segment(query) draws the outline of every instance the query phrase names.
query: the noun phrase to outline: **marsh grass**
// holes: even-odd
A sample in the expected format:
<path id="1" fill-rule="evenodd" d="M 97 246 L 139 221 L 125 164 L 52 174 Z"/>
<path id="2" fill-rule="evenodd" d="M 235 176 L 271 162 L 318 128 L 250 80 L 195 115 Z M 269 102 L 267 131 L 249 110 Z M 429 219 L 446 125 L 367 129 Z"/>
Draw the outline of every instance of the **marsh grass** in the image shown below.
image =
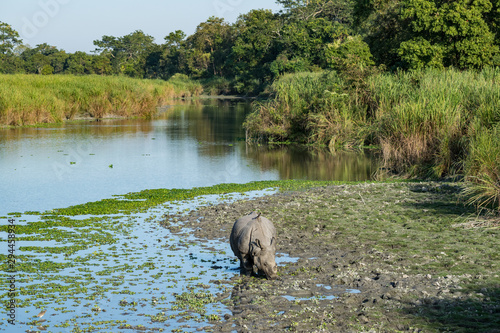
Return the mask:
<path id="1" fill-rule="evenodd" d="M 469 202 L 479 205 L 498 208 L 500 203 L 500 128 L 500 69 L 485 69 L 479 72 L 448 69 L 390 73 L 373 72 L 355 81 L 344 73 L 301 73 L 284 75 L 274 82 L 271 88 L 272 99 L 256 104 L 245 124 L 250 137 L 272 141 L 295 141 L 329 146 L 332 150 L 345 147 L 350 148 L 363 145 L 375 145 L 380 147 L 386 170 L 404 175 L 435 178 L 465 174 L 472 183 Z"/>
<path id="2" fill-rule="evenodd" d="M 382 149 L 385 165 L 399 172 L 417 176 L 438 177 L 462 173 L 471 184 L 465 192 L 467 202 L 476 205 L 480 208 L 500 208 L 500 130 L 499 126 L 500 114 L 500 69 L 486 69 L 480 72 L 448 70 L 378 75 L 370 79 L 370 88 L 378 105 L 375 121 L 377 136 Z"/>
<path id="3" fill-rule="evenodd" d="M 357 132 L 357 126 L 364 121 L 364 115 L 342 89 L 342 80 L 335 72 L 323 72 L 319 73 L 301 73 L 284 75 L 274 82 L 270 89 L 273 99 L 255 104 L 254 111 L 247 119 L 244 125 L 253 138 L 275 141 L 294 141 L 325 144 L 333 147 L 358 145 L 361 141 Z"/>
<path id="4" fill-rule="evenodd" d="M 440 176 L 460 170 L 468 149 L 468 142 L 473 134 L 470 127 L 473 121 L 479 120 L 485 128 L 491 127 L 494 121 L 498 121 L 499 112 L 497 106 L 500 102 L 500 88 L 493 83 L 500 78 L 500 72 L 486 70 L 481 73 L 448 70 L 405 73 L 401 72 L 394 75 L 384 74 L 372 77 L 369 81 L 369 88 L 378 104 L 375 120 L 379 142 L 382 147 L 386 163 L 400 171 L 406 171 L 413 166 L 417 167 L 416 173 Z"/>
<path id="5" fill-rule="evenodd" d="M 500 208 L 500 123 L 496 123 L 495 126 L 489 129 L 483 129 L 479 127 L 470 144 L 469 154 L 466 160 L 467 177 L 471 184 L 464 193 L 469 203 L 476 205 L 481 209 L 497 209 L 498 213 Z"/>
<path id="6" fill-rule="evenodd" d="M 0 75 L 0 124 L 13 126 L 32 125 L 43 123 L 55 123 L 81 116 L 100 118 L 107 116 L 138 117 L 147 117 L 153 114 L 156 106 L 174 97 L 193 96 L 201 93 L 201 85 L 189 80 L 173 80 L 169 82 L 157 80 L 143 80 L 114 76 L 99 76 L 95 75 L 83 76 L 62 75 L 44 76 L 18 74 L 20 75 Z"/>

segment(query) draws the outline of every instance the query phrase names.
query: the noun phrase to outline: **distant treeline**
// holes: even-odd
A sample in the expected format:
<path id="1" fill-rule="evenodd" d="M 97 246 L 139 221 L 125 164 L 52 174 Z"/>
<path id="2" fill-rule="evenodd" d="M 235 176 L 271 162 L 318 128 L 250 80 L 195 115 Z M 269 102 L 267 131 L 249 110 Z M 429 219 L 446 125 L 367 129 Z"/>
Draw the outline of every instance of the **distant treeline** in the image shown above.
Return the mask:
<path id="1" fill-rule="evenodd" d="M 54 46 L 43 44 L 32 47 L 23 45 L 18 33 L 5 23 L 0 23 L 0 73 L 63 74 L 124 75 L 137 78 L 167 79 L 178 73 L 197 79 L 203 79 L 214 88 L 213 93 L 232 93 L 248 94 L 260 92 L 281 74 L 326 69 L 343 70 L 353 65 L 360 66 L 382 65 L 388 70 L 454 67 L 458 69 L 476 69 L 500 64 L 499 42 L 500 12 L 500 0 L 325 0 L 277 0 L 284 7 L 280 13 L 260 9 L 241 15 L 233 25 L 213 16 L 198 26 L 195 33 L 189 36 L 180 30 L 167 34 L 164 44 L 156 44 L 152 37 L 139 30 L 122 37 L 106 36 L 94 42 L 96 48 L 93 55 L 82 52 L 68 53 Z"/>

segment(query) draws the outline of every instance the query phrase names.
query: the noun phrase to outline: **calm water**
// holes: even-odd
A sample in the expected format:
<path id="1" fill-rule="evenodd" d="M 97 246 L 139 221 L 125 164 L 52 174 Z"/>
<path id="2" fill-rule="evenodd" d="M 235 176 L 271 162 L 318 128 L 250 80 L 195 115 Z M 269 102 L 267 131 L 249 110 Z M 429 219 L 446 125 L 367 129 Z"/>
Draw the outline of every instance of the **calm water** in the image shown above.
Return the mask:
<path id="1" fill-rule="evenodd" d="M 314 152 L 291 147 L 279 148 L 245 144 L 242 124 L 250 109 L 250 103 L 243 101 L 229 101 L 207 100 L 172 107 L 153 120 L 106 120 L 101 122 L 85 121 L 44 128 L 0 129 L 0 215 L 10 212 L 41 211 L 103 199 L 114 195 L 156 188 L 191 188 L 229 182 L 244 183 L 251 181 L 289 179 L 335 180 L 362 180 L 369 179 L 374 170 L 373 159 L 362 153 L 342 153 L 334 155 L 328 153 Z"/>

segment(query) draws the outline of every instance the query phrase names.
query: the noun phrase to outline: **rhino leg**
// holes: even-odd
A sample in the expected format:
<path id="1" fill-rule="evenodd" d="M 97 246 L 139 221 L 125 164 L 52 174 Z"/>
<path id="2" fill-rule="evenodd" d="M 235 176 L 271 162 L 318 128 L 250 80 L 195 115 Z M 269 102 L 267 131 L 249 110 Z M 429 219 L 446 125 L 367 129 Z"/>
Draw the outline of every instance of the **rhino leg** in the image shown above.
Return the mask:
<path id="1" fill-rule="evenodd" d="M 240 266 L 241 272 L 246 275 L 249 276 L 250 276 L 253 270 L 253 261 L 249 255 L 247 255 L 241 257 Z"/>

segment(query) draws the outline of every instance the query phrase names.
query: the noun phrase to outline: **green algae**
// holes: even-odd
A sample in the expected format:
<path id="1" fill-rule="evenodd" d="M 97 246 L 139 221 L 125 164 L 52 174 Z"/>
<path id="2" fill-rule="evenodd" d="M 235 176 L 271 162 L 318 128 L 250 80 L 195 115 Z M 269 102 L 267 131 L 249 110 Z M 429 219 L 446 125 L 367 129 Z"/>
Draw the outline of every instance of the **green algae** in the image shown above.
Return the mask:
<path id="1" fill-rule="evenodd" d="M 108 295 L 137 295 L 133 288 L 137 285 L 136 281 L 150 275 L 152 284 L 157 279 L 166 277 L 181 269 L 180 265 L 161 266 L 166 271 L 158 272 L 159 266 L 156 261 L 151 261 L 138 263 L 128 242 L 122 242 L 118 248 L 119 239 L 137 239 L 131 232 L 135 220 L 130 215 L 162 205 L 170 210 L 170 202 L 188 200 L 204 195 L 223 195 L 220 199 L 231 199 L 233 193 L 240 193 L 271 188 L 285 191 L 336 184 L 336 182 L 289 181 L 263 181 L 244 184 L 222 184 L 210 187 L 187 189 L 165 189 L 147 190 L 66 208 L 56 209 L 45 212 L 28 212 L 23 215 L 37 216 L 37 220 L 16 225 L 16 238 L 19 244 L 16 255 L 16 270 L 19 275 L 18 309 L 29 308 L 46 308 L 50 305 L 57 305 L 51 310 L 61 313 L 73 313 L 82 306 L 88 307 L 88 301 L 100 301 Z M 170 310 L 183 310 L 199 313 L 194 317 L 196 321 L 216 321 L 221 317 L 217 314 L 206 314 L 206 306 L 215 302 L 215 298 L 205 292 L 192 291 L 180 295 L 172 305 L 168 305 Z M 125 325 L 127 320 L 107 323 L 84 320 L 85 316 L 75 315 L 74 320 L 64 322 L 60 327 L 72 327 L 73 332 L 86 332 Z M 193 241 L 167 245 L 165 249 L 175 250 L 192 245 Z M 198 283 L 199 277 L 183 275 L 177 277 L 191 283 Z M 107 260 L 111 258 L 118 258 L 114 265 L 110 261 L 107 267 L 100 267 L 96 262 Z M 0 254 L 2 272 L 7 272 L 6 256 Z M 168 279 L 173 285 L 165 286 L 165 289 L 175 288 L 178 279 Z M 62 272 L 73 269 L 72 276 L 65 276 Z M 22 218 L 23 214 L 14 212 L 11 216 Z M 64 302 L 71 298 L 74 304 L 71 306 Z M 1 294 L 3 302 L 7 301 L 6 293 Z M 152 223 L 157 216 L 152 216 L 147 220 Z M 6 232 L 8 227 L 3 225 L 0 230 Z M 95 315 L 100 313 L 93 308 L 91 312 Z M 207 271 L 201 271 L 200 276 L 206 275 Z M 132 273 L 142 277 L 133 278 Z M 4 287 L 6 278 L 0 284 Z M 142 248 L 147 248 L 148 244 L 143 244 Z M 164 316 L 160 315 L 156 319 L 160 320 Z M 97 283 L 96 277 L 102 277 Z"/>
<path id="2" fill-rule="evenodd" d="M 289 180 L 283 180 L 281 181 L 262 181 L 239 184 L 234 183 L 220 184 L 208 187 L 200 187 L 189 189 L 154 189 L 117 196 L 112 199 L 105 199 L 100 201 L 87 203 L 53 211 L 59 215 L 73 216 L 80 215 L 97 215 L 122 214 L 129 214 L 144 211 L 150 208 L 172 201 L 179 201 L 192 199 L 198 196 L 237 193 L 275 188 L 285 191 L 297 190 L 312 187 L 339 184 L 341 182 L 331 181 L 311 181 Z"/>

